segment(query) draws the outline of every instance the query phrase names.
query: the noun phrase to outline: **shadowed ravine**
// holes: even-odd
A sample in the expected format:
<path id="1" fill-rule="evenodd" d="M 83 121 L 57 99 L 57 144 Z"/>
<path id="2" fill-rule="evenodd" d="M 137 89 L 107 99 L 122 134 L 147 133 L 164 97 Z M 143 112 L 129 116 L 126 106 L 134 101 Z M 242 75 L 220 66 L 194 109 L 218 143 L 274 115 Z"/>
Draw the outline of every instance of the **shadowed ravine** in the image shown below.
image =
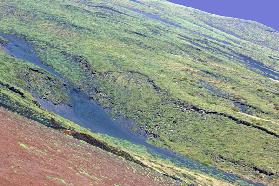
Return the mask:
<path id="1" fill-rule="evenodd" d="M 44 65 L 37 56 L 32 46 L 24 40 L 14 35 L 9 35 L 0 33 L 0 36 L 9 41 L 3 45 L 4 50 L 13 57 L 27 61 L 36 65 L 63 81 L 67 86 L 69 90 L 70 104 L 72 106 L 64 105 L 55 105 L 49 101 L 37 98 L 37 100 L 43 108 L 55 113 L 76 123 L 83 127 L 91 129 L 93 132 L 97 132 L 109 135 L 115 137 L 127 140 L 133 143 L 145 146 L 150 152 L 165 158 L 170 159 L 178 164 L 213 176 L 219 178 L 232 182 L 239 180 L 247 183 L 245 184 L 261 185 L 247 180 L 244 180 L 233 174 L 222 171 L 212 167 L 209 167 L 166 149 L 160 148 L 147 143 L 145 137 L 134 133 L 126 127 L 125 127 L 120 123 L 127 123 L 133 126 L 133 122 L 123 118 L 118 120 L 112 119 L 109 113 L 91 99 L 84 93 L 77 89 L 64 77 L 49 66 Z"/>

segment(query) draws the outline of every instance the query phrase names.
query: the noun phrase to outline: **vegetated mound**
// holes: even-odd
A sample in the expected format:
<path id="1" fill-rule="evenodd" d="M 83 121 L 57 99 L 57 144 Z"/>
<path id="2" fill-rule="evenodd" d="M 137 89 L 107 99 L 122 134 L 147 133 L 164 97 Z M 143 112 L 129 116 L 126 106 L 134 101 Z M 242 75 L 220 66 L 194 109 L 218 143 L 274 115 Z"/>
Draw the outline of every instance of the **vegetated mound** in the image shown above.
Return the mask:
<path id="1" fill-rule="evenodd" d="M 1 136 L 0 141 L 0 185 L 29 185 L 106 185 L 118 186 L 131 185 L 176 185 L 172 180 L 159 174 L 155 173 L 136 164 L 128 161 L 78 140 L 64 134 L 12 113 L 0 107 L 0 132 Z"/>

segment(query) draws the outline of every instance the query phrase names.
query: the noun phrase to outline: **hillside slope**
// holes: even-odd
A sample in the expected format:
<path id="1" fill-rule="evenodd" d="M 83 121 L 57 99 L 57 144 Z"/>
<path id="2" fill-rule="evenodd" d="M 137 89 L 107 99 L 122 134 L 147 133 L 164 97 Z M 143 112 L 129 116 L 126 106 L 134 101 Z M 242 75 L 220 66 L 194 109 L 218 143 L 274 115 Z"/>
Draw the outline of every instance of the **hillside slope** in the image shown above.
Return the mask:
<path id="1" fill-rule="evenodd" d="M 110 185 L 114 186 L 119 185 L 155 185 L 178 185 L 172 179 L 165 177 L 150 170 L 146 170 L 137 164 L 126 161 L 118 157 L 82 142 L 48 128 L 9 112 L 0 107 L 0 122 L 1 126 L 0 131 L 1 136 L 0 141 L 0 161 L 1 165 L 0 176 L 0 181 L 1 185 L 14 185 L 12 186 L 32 185 Z"/>
<path id="2" fill-rule="evenodd" d="M 0 41 L 2 48 L 0 52 L 0 71 L 1 105 L 45 124 L 50 122 L 44 120 L 51 115 L 40 110 L 42 108 L 63 116 L 63 108 L 74 107 L 72 90 L 77 90 L 85 94 L 108 111 L 114 119 L 122 116 L 133 121 L 146 135 L 150 143 L 166 148 L 203 163 L 228 172 L 232 172 L 244 178 L 264 183 L 273 184 L 278 183 L 279 166 L 279 121 L 279 33 L 265 26 L 255 22 L 223 17 L 205 13 L 194 9 L 175 5 L 166 1 L 139 1 L 135 0 L 99 1 L 95 0 L 45 1 L 28 0 L 23 2 L 16 0 L 5 0 L 0 2 Z M 89 128 L 94 132 L 95 128 L 89 125 L 83 125 L 76 120 L 74 121 L 84 127 Z M 26 49 L 25 41 L 32 46 L 32 50 Z M 18 43 L 20 39 L 25 40 Z"/>

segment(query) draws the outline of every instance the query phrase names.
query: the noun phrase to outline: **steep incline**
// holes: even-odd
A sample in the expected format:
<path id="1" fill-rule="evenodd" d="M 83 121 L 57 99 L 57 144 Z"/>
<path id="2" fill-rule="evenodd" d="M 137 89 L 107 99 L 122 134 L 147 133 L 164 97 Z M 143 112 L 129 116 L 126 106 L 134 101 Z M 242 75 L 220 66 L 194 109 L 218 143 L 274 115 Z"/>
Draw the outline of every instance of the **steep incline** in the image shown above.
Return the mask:
<path id="1" fill-rule="evenodd" d="M 12 186 L 35 185 L 101 185 L 105 186 L 110 185 L 114 186 L 119 185 L 123 186 L 128 185 L 144 185 L 148 186 L 175 185 L 179 185 L 171 179 L 155 173 L 136 164 L 125 160 L 109 153 L 87 144 L 49 128 L 43 126 L 35 122 L 25 119 L 6 110 L 0 107 L 0 174 L 0 185 L 14 185 Z"/>
<path id="2" fill-rule="evenodd" d="M 44 1 L 32 0 L 2 0 L 0 4 L 0 75 L 1 105 L 21 113 L 44 124 L 53 124 L 49 118 L 56 120 L 58 116 L 41 110 L 43 108 L 67 115 L 73 106 L 71 90 L 75 90 L 95 101 L 109 112 L 113 118 L 123 118 L 134 121 L 136 128 L 145 134 L 151 143 L 166 148 L 203 163 L 226 171 L 235 173 L 243 177 L 265 183 L 274 184 L 278 183 L 279 167 L 279 138 L 279 82 L 279 33 L 263 25 L 254 22 L 218 16 L 173 4 L 163 0 L 124 0 L 108 1 L 86 0 L 48 0 Z M 59 74 L 58 77 L 36 63 L 36 59 Z M 24 41 L 22 45 L 16 45 L 9 36 L 17 36 Z M 36 57 L 34 64 L 30 64 L 30 51 L 26 49 L 25 42 L 32 46 L 31 58 Z M 94 131 L 99 122 L 94 127 L 90 124 L 82 126 Z M 60 74 L 67 80 L 61 81 Z M 16 56 L 12 51 L 20 51 Z M 86 113 L 90 117 L 95 114 Z M 80 124 L 85 122 L 74 121 Z"/>

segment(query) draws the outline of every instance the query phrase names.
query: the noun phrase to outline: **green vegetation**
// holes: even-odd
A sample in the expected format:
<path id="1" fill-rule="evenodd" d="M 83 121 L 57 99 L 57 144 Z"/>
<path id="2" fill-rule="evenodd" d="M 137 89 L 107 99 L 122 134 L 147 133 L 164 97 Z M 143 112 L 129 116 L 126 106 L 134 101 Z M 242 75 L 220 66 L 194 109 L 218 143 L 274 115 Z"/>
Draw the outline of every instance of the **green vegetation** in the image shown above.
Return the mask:
<path id="1" fill-rule="evenodd" d="M 20 143 L 19 141 L 19 146 L 24 149 L 29 149 L 29 146 L 26 144 Z"/>
<path id="2" fill-rule="evenodd" d="M 166 147 L 204 163 L 254 179 L 258 179 L 266 183 L 277 183 L 279 171 L 279 151 L 278 147 L 279 121 L 279 86 L 278 81 L 263 76 L 255 70 L 250 70 L 238 56 L 243 55 L 261 62 L 272 69 L 279 70 L 279 37 L 278 32 L 271 32 L 269 28 L 254 22 L 222 17 L 208 14 L 189 8 L 174 5 L 165 1 L 140 1 L 144 4 L 126 0 L 107 2 L 94 0 L 90 1 L 45 1 L 27 0 L 23 2 L 18 0 L 5 0 L 0 3 L 0 32 L 13 33 L 24 37 L 32 43 L 43 62 L 51 66 L 77 87 L 88 94 L 103 106 L 112 110 L 112 115 L 122 114 L 131 119 L 150 133 L 149 141 L 159 146 Z M 0 104 L 42 123 L 51 126 L 58 122 L 66 128 L 72 128 L 88 133 L 88 131 L 56 115 L 40 109 L 31 94 L 40 96 L 56 104 L 67 103 L 68 97 L 62 82 L 34 65 L 22 62 L 0 50 Z M 143 158 L 144 150 L 128 143 L 128 148 L 125 147 L 126 142 L 119 142 L 116 148 L 123 148 L 130 153 L 142 151 L 136 157 L 142 157 L 141 161 L 153 162 L 152 157 Z M 115 145 L 118 141 L 112 138 L 89 132 L 95 137 Z M 238 101 L 247 107 L 245 114 L 234 102 Z M 207 84 L 222 92 L 222 95 L 208 88 Z M 0 36 L 0 43 L 8 42 Z M 248 122 L 250 126 L 238 123 Z M 193 105 L 201 110 L 193 109 Z M 19 91 L 13 91 L 12 87 Z"/>
<path id="3" fill-rule="evenodd" d="M 46 110 L 43 110 L 36 105 L 31 97 L 29 97 L 28 93 L 23 91 L 24 97 L 17 94 L 12 91 L 2 87 L 0 97 L 2 106 L 27 117 L 39 122 L 47 126 L 55 128 L 65 129 L 69 129 L 77 132 L 81 134 L 89 135 L 92 139 L 96 140 L 103 145 L 107 147 L 106 150 L 122 157 L 129 160 L 150 168 L 166 175 L 181 179 L 185 183 L 190 184 L 203 183 L 201 184 L 213 183 L 220 184 L 225 182 L 206 175 L 204 175 L 197 171 L 189 170 L 184 167 L 180 167 L 171 162 L 170 160 L 162 159 L 148 152 L 146 148 L 142 146 L 136 145 L 124 140 L 120 140 L 116 138 L 105 135 L 104 134 L 94 133 L 86 129 L 82 128 L 76 124 L 61 117 L 55 114 L 47 112 Z M 26 145 L 19 142 L 20 147 L 25 149 L 30 148 Z M 84 171 L 80 173 L 86 174 Z M 81 143 L 85 143 L 82 140 Z"/>

